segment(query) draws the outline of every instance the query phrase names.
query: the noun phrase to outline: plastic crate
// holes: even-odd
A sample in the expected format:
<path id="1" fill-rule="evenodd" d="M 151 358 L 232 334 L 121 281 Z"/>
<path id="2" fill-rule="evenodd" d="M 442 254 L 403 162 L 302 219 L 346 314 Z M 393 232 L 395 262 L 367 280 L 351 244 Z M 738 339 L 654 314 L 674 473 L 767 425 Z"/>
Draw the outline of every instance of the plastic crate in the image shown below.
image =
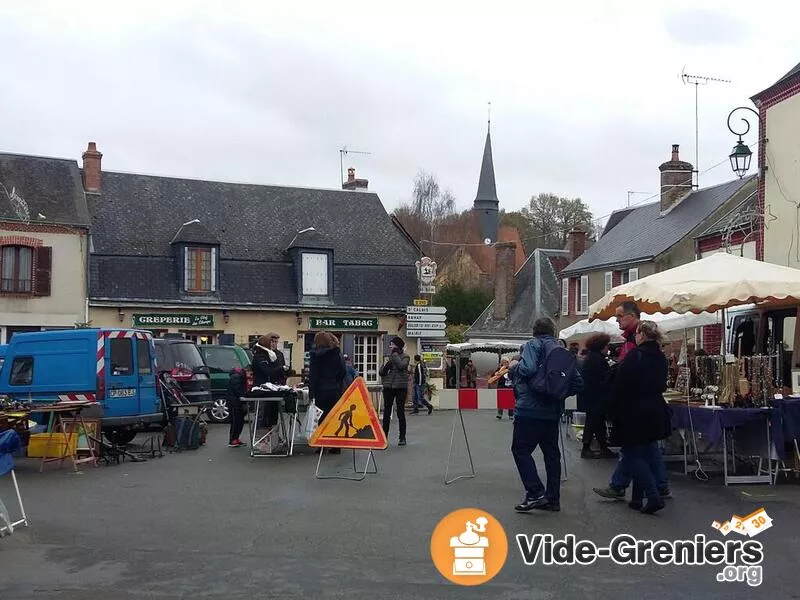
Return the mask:
<path id="1" fill-rule="evenodd" d="M 33 458 L 52 458 L 61 457 L 66 446 L 66 436 L 62 433 L 44 433 L 40 434 L 31 434 L 27 450 L 27 456 Z M 75 456 L 77 449 L 78 435 L 72 434 L 66 456 Z"/>

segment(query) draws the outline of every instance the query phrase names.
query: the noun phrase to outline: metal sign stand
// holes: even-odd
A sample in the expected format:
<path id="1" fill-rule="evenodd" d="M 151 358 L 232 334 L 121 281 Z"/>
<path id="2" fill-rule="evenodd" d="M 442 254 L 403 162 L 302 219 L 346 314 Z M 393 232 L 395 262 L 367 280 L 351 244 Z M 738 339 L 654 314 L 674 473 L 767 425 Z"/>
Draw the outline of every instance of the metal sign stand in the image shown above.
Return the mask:
<path id="1" fill-rule="evenodd" d="M 319 475 L 322 458 L 325 453 L 325 447 L 321 447 L 315 475 L 316 479 L 337 479 L 353 481 L 361 481 L 365 479 L 367 474 L 377 474 L 378 470 L 374 455 L 373 450 L 369 450 L 365 466 L 363 471 L 358 471 L 356 464 L 356 450 L 352 449 L 352 459 L 353 472 L 359 476 L 329 475 Z M 370 461 L 374 465 L 374 470 L 369 470 Z"/>
<path id="2" fill-rule="evenodd" d="M 454 420 L 451 435 L 450 446 L 448 454 L 444 479 L 445 485 L 448 485 L 460 479 L 470 479 L 475 477 L 476 473 L 470 450 L 468 438 L 463 418 L 462 410 L 458 407 L 456 417 Z M 469 474 L 456 476 L 454 479 L 448 479 L 450 467 L 450 463 L 453 451 L 454 438 L 456 430 L 456 425 L 460 420 L 461 428 L 463 433 L 470 465 L 470 470 Z"/>

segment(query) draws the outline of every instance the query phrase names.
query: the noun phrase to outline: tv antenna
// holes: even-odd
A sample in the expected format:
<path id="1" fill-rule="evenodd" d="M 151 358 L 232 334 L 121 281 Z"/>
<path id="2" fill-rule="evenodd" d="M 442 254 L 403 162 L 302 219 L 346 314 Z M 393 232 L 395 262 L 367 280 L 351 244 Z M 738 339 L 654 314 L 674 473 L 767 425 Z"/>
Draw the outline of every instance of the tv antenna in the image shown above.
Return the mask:
<path id="1" fill-rule="evenodd" d="M 712 82 L 717 83 L 732 83 L 728 80 L 710 76 L 687 74 L 684 66 L 681 73 L 681 79 L 684 84 L 693 84 L 695 87 L 695 165 L 694 173 L 695 171 L 697 181 L 696 184 L 699 189 L 699 174 L 700 170 L 699 157 L 699 108 L 698 91 L 700 85 L 707 85 Z"/>
<path id="2" fill-rule="evenodd" d="M 344 183 L 343 166 L 343 156 L 347 154 L 353 154 L 370 155 L 373 153 L 364 151 L 350 150 L 345 146 L 339 149 L 340 157 L 340 185 Z"/>
<path id="3" fill-rule="evenodd" d="M 15 213 L 20 220 L 27 225 L 30 224 L 30 211 L 26 202 L 16 191 L 15 187 L 12 186 L 11 192 L 9 193 L 6 187 L 0 182 L 0 186 L 6 195 Z"/>
<path id="4" fill-rule="evenodd" d="M 632 191 L 628 190 L 630 191 L 627 191 L 627 206 L 629 209 L 630 205 L 631 196 L 635 194 L 645 194 L 646 196 L 650 192 Z"/>

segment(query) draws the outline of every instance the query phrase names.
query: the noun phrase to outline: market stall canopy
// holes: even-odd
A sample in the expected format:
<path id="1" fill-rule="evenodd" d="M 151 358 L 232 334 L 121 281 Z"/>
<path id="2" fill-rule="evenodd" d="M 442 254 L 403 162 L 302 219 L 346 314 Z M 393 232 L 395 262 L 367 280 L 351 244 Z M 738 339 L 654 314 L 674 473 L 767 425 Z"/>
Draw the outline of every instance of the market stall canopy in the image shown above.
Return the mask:
<path id="1" fill-rule="evenodd" d="M 675 313 L 669 313 L 641 314 L 641 320 L 649 320 L 657 323 L 662 332 L 667 333 L 674 331 L 699 327 L 721 323 L 721 315 L 715 313 L 703 312 L 698 314 L 690 313 L 683 314 Z M 559 338 L 566 341 L 581 339 L 593 333 L 605 333 L 611 336 L 612 343 L 623 341 L 616 319 L 612 318 L 605 320 L 597 319 L 593 320 L 585 319 L 559 332 Z"/>
<path id="2" fill-rule="evenodd" d="M 590 320 L 611 318 L 618 304 L 628 300 L 635 301 L 643 313 L 714 313 L 724 308 L 767 301 L 800 303 L 800 270 L 719 252 L 705 258 L 622 285 L 614 288 L 589 308 Z"/>
<path id="3" fill-rule="evenodd" d="M 446 354 L 453 356 L 478 352 L 509 353 L 518 352 L 520 347 L 521 343 L 514 343 L 502 341 L 483 341 L 479 342 L 469 342 L 446 345 Z"/>

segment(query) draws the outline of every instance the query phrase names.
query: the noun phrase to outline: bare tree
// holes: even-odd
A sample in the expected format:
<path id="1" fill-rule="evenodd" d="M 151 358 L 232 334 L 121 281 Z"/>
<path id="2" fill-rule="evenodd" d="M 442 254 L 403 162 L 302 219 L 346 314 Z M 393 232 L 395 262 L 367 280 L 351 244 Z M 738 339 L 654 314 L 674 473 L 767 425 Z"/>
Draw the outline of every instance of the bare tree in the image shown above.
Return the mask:
<path id="1" fill-rule="evenodd" d="M 523 216 L 530 224 L 536 236 L 536 247 L 563 248 L 566 244 L 567 233 L 572 227 L 580 225 L 591 234 L 595 232 L 592 214 L 587 205 L 579 198 L 567 198 L 548 193 L 542 193 L 532 197 L 528 207 L 524 207 L 521 212 Z"/>

